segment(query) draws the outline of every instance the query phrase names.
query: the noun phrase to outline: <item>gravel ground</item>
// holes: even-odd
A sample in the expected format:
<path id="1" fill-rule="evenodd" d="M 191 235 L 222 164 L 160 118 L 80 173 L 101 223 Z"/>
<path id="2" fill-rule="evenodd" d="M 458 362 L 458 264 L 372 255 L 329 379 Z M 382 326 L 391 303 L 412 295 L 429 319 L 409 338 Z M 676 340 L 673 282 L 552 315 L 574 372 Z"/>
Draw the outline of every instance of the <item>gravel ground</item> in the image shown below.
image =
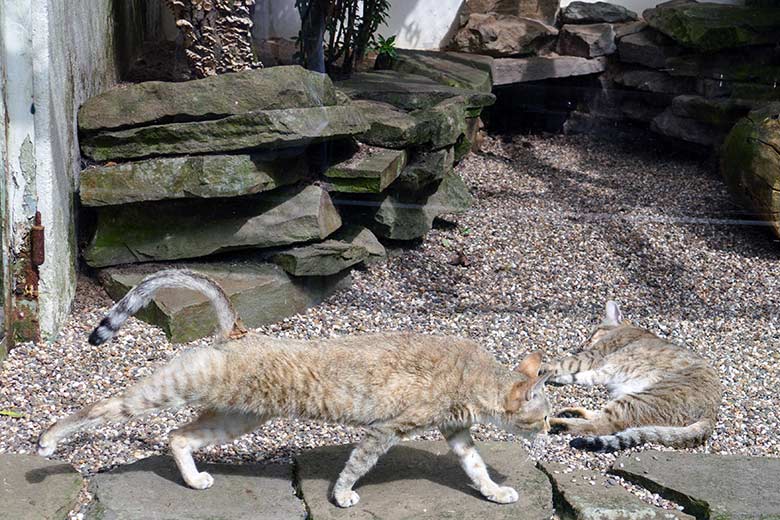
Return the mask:
<path id="1" fill-rule="evenodd" d="M 457 168 L 478 199 L 467 214 L 442 222 L 417 247 L 393 250 L 386 266 L 355 272 L 353 286 L 308 312 L 261 330 L 276 336 L 304 338 L 386 330 L 416 331 L 463 335 L 477 340 L 502 362 L 512 366 L 531 350 L 540 349 L 549 357 L 561 356 L 577 346 L 600 315 L 607 298 L 619 300 L 627 317 L 661 335 L 696 350 L 718 368 L 726 391 L 716 432 L 701 452 L 780 456 L 779 418 L 771 400 L 780 382 L 780 336 L 776 302 L 780 301 L 778 245 L 763 227 L 751 225 L 733 204 L 718 176 L 698 162 L 674 155 L 650 138 L 605 140 L 584 136 L 517 136 L 486 140 L 483 153 L 466 158 Z M 206 343 L 170 345 L 160 331 L 132 318 L 111 344 L 92 348 L 85 338 L 111 303 L 94 281 L 82 278 L 73 314 L 56 344 L 23 345 L 11 352 L 0 373 L 0 408 L 24 412 L 24 419 L 0 418 L 0 452 L 30 453 L 41 428 L 68 412 L 123 389 L 182 350 Z M 125 424 L 113 424 L 70 438 L 56 453 L 86 475 L 165 451 L 168 431 L 190 418 L 190 410 L 162 413 Z M 279 420 L 231 444 L 203 451 L 199 459 L 221 461 L 288 460 L 291 454 L 310 447 L 357 440 L 360 431 L 338 426 Z M 576 452 L 567 446 L 568 437 L 550 437 L 529 444 L 535 458 L 567 463 L 571 468 L 607 469 L 616 457 Z M 549 388 L 554 407 L 582 404 L 594 408 L 607 401 L 602 389 Z M 671 508 L 675 505 L 615 478 L 646 501 Z M 501 431 L 479 427 L 478 439 L 508 439 Z"/>

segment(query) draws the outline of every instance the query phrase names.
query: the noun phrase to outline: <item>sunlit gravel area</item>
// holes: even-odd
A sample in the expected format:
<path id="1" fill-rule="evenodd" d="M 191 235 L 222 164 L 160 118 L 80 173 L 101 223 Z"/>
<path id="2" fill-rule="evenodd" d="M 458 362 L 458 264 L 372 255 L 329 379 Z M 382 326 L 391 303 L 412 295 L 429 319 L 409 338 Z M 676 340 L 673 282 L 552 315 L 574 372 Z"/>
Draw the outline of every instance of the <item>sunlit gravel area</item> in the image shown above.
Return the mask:
<path id="1" fill-rule="evenodd" d="M 304 338 L 393 330 L 463 335 L 475 339 L 509 367 L 533 350 L 540 349 L 550 359 L 575 349 L 601 315 L 605 300 L 617 299 L 628 319 L 700 353 L 717 367 L 726 390 L 717 429 L 708 443 L 694 451 L 780 456 L 780 413 L 776 398 L 780 380 L 780 262 L 780 244 L 736 208 L 712 166 L 675 154 L 648 136 L 607 139 L 583 136 L 515 136 L 488 139 L 481 154 L 468 156 L 457 168 L 477 198 L 469 212 L 439 222 L 423 242 L 404 249 L 392 249 L 387 264 L 353 272 L 354 284 L 307 313 L 261 329 L 274 336 Z M 81 278 L 73 314 L 56 343 L 22 346 L 12 351 L 0 372 L 0 408 L 23 412 L 24 418 L 0 417 L 0 452 L 31 453 L 40 428 L 77 408 L 121 390 L 183 350 L 206 344 L 170 345 L 159 330 L 132 318 L 112 343 L 95 348 L 86 342 L 87 335 L 111 303 L 94 281 Z M 62 445 L 55 456 L 73 463 L 85 475 L 166 451 L 167 432 L 191 417 L 187 411 L 161 413 L 124 424 L 113 424 L 74 436 Z M 200 460 L 223 461 L 288 460 L 291 454 L 313 446 L 355 441 L 361 431 L 335 426 L 279 419 L 231 444 L 202 451 Z M 577 452 L 568 447 L 568 437 L 548 437 L 527 443 L 534 457 L 605 471 L 616 457 Z M 554 407 L 581 404 L 591 408 L 607 402 L 604 389 L 548 388 Z M 613 483 L 628 487 L 648 501 L 668 507 L 675 506 L 614 476 Z M 496 429 L 479 427 L 477 438 L 514 440 Z"/>

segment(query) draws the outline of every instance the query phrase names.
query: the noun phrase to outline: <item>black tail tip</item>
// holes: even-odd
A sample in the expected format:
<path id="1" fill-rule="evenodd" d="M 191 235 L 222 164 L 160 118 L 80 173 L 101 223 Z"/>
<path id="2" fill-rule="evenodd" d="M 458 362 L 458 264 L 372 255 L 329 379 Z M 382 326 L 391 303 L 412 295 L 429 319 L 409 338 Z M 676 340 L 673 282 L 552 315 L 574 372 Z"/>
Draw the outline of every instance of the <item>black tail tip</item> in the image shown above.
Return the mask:
<path id="1" fill-rule="evenodd" d="M 107 337 L 102 326 L 99 326 L 93 330 L 88 339 L 89 344 L 96 346 L 100 345 L 106 342 L 112 336 L 108 335 Z"/>
<path id="2" fill-rule="evenodd" d="M 603 453 L 609 453 L 617 450 L 599 437 L 579 437 L 573 439 L 569 442 L 570 447 L 580 450 Z"/>

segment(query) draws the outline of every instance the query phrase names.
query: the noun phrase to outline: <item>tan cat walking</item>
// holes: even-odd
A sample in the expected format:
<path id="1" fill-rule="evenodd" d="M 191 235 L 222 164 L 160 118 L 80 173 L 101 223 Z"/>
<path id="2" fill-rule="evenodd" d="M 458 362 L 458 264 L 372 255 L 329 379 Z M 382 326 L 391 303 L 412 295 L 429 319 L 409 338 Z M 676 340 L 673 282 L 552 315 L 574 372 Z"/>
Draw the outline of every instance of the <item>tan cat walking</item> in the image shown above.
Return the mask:
<path id="1" fill-rule="evenodd" d="M 227 338 L 244 334 L 226 295 L 212 280 L 189 271 L 169 270 L 148 277 L 117 303 L 89 338 L 94 345 L 109 340 L 131 314 L 148 304 L 155 291 L 163 287 L 185 287 L 204 292 L 212 302 L 219 318 L 221 344 L 186 352 L 120 396 L 99 401 L 54 424 L 39 437 L 38 452 L 45 457 L 51 455 L 61 439 L 85 427 L 111 420 L 124 420 L 160 409 L 190 405 L 204 410 L 196 421 L 170 433 L 171 451 L 186 484 L 202 490 L 214 484 L 211 475 L 197 470 L 191 452 L 210 444 L 223 443 L 255 429 L 273 417 L 291 417 L 335 422 L 367 428 L 366 435 L 352 452 L 332 491 L 336 504 L 346 508 L 358 502 L 359 496 L 352 489 L 357 480 L 374 466 L 379 457 L 403 437 L 434 427 L 441 431 L 476 488 L 489 500 L 507 504 L 519 499 L 516 490 L 493 483 L 472 441 L 469 429 L 475 422 L 492 422 L 511 431 L 545 429 L 549 405 L 544 392 L 544 378 L 537 377 L 542 357 L 537 352 L 524 359 L 515 372 L 504 368 L 474 342 L 462 338 L 404 334 L 380 334 L 311 341 L 282 340 L 251 333 L 233 341 Z"/>
<path id="2" fill-rule="evenodd" d="M 611 301 L 606 304 L 606 317 L 586 342 L 586 350 L 555 363 L 543 366 L 542 373 L 549 375 L 549 382 L 555 384 L 606 385 L 613 399 L 600 411 L 592 411 L 581 408 L 564 409 L 550 419 L 551 433 L 568 433 L 585 436 L 572 439 L 571 447 L 592 451 L 607 452 L 628 448 L 649 442 L 676 447 L 692 446 L 705 442 L 714 429 L 722 395 L 722 389 L 717 373 L 697 354 L 660 338 L 625 321 L 617 304 Z"/>

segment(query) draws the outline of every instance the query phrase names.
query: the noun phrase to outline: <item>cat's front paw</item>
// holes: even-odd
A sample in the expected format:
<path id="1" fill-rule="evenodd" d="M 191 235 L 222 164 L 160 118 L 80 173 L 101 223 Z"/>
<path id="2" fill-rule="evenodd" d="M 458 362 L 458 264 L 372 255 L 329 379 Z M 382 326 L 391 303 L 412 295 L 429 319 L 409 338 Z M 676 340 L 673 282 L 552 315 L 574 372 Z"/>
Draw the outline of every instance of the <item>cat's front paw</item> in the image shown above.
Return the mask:
<path id="1" fill-rule="evenodd" d="M 191 477 L 186 480 L 187 484 L 194 489 L 204 490 L 209 488 L 213 486 L 214 481 L 213 477 L 207 472 L 199 472 L 195 477 Z"/>
<path id="2" fill-rule="evenodd" d="M 349 490 L 344 491 L 340 491 L 334 492 L 333 498 L 336 503 L 339 507 L 345 508 L 350 507 L 358 503 L 360 499 L 359 495 L 355 491 Z"/>
<path id="3" fill-rule="evenodd" d="M 500 487 L 485 496 L 490 501 L 502 504 L 507 504 L 516 502 L 519 498 L 517 491 L 511 487 L 506 486 Z"/>
<path id="4" fill-rule="evenodd" d="M 562 419 L 555 417 L 549 418 L 549 423 L 550 427 L 547 433 L 552 435 L 567 433 L 569 428 L 568 424 L 566 419 Z"/>

